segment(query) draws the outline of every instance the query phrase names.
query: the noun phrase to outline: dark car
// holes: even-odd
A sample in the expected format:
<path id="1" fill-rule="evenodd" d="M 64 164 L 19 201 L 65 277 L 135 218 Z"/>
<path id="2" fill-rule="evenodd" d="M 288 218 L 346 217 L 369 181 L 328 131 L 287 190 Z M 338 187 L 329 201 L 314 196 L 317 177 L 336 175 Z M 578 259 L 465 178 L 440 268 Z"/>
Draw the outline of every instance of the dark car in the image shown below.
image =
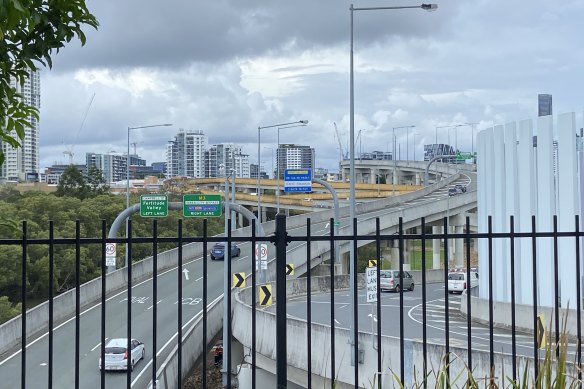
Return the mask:
<path id="1" fill-rule="evenodd" d="M 449 188 L 448 193 L 449 196 L 454 196 L 466 192 L 466 188 L 461 185 L 456 185 L 453 187 Z"/>
<path id="2" fill-rule="evenodd" d="M 220 259 L 224 259 L 225 253 L 226 243 L 224 242 L 219 242 L 214 245 L 212 249 L 210 254 L 211 260 Z M 241 252 L 240 248 L 233 244 L 231 246 L 231 256 L 234 257 L 239 257 Z"/>

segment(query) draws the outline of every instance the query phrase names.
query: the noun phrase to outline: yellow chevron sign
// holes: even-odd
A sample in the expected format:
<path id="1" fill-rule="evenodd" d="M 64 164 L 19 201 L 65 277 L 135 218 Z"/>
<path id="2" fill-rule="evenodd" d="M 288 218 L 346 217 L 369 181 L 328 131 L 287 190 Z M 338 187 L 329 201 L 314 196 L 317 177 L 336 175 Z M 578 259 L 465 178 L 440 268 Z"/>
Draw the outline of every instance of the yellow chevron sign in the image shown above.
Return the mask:
<path id="1" fill-rule="evenodd" d="M 286 275 L 293 276 L 294 274 L 294 264 L 286 264 Z"/>
<path id="2" fill-rule="evenodd" d="M 270 284 L 266 284 L 264 285 L 260 285 L 259 292 L 259 301 L 261 306 L 271 306 L 272 304 L 272 285 Z"/>
<path id="3" fill-rule="evenodd" d="M 376 259 L 372 259 L 374 260 L 368 260 L 368 267 L 377 267 L 378 260 Z"/>
<path id="4" fill-rule="evenodd" d="M 238 273 L 233 273 L 233 281 L 232 283 L 233 287 L 241 288 L 245 288 L 245 274 L 244 272 L 240 272 Z"/>

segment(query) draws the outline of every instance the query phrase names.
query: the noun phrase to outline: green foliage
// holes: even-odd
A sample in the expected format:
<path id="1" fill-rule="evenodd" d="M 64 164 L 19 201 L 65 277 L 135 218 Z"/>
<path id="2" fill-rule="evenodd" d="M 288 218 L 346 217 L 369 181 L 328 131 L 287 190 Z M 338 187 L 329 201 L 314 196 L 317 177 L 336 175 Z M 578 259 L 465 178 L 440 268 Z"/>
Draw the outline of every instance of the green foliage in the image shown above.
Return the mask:
<path id="1" fill-rule="evenodd" d="M 89 195 L 89 188 L 84 177 L 81 172 L 78 168 L 71 164 L 65 169 L 60 178 L 56 193 L 57 196 L 68 196 L 75 197 L 81 200 L 85 198 Z"/>
<path id="2" fill-rule="evenodd" d="M 109 192 L 109 187 L 103 174 L 101 170 L 95 166 L 91 166 L 88 170 L 87 175 L 87 184 L 89 192 L 94 195 L 100 195 L 105 194 Z"/>
<path id="3" fill-rule="evenodd" d="M 10 229 L 0 225 L 0 238 L 21 238 L 23 229 L 22 221 L 26 219 L 26 232 L 29 239 L 47 239 L 49 235 L 49 220 L 54 222 L 54 238 L 75 238 L 76 220 L 80 221 L 80 235 L 84 238 L 102 238 L 102 219 L 105 223 L 108 230 L 115 219 L 125 208 L 125 197 L 108 194 L 96 195 L 88 191 L 88 197 L 82 199 L 68 195 L 60 197 L 52 194 L 31 191 L 20 195 L 2 187 L 0 191 L 0 214 L 12 221 Z M 42 301 L 49 296 L 49 247 L 45 244 L 29 244 L 27 248 L 27 279 L 26 292 L 28 301 Z M 0 297 L 4 296 L 9 303 L 8 307 L 20 302 L 22 253 L 22 247 L 18 245 L 4 245 L 0 243 Z M 54 293 L 61 293 L 75 286 L 75 264 L 76 252 L 74 244 L 55 244 L 53 249 L 54 267 Z M 82 243 L 80 253 L 81 283 L 85 282 L 101 275 L 101 243 Z M 182 212 L 170 211 L 168 217 L 157 219 L 159 237 L 178 237 L 178 221 L 182 216 Z M 151 237 L 154 220 L 134 216 L 132 219 L 133 237 Z M 183 221 L 183 236 L 203 236 L 203 220 L 196 218 L 190 218 Z M 135 262 L 153 254 L 153 244 L 132 244 L 132 261 Z M 208 235 L 212 236 L 223 232 L 223 218 L 208 220 Z M 159 252 L 177 247 L 177 243 L 160 243 L 157 248 Z M 123 263 L 125 248 L 123 244 L 118 244 L 118 263 Z M 4 308 L 0 299 L 0 315 L 4 312 L 19 314 L 18 309 L 12 311 Z M 118 232 L 118 236 L 125 237 L 124 229 Z M 133 195 L 132 201 L 137 202 L 139 197 Z M 9 192 L 11 196 L 1 196 Z"/>
<path id="4" fill-rule="evenodd" d="M 8 299 L 8 297 L 4 296 L 0 296 L 0 323 L 3 323 L 16 316 L 20 313 L 21 308 L 21 304 L 12 304 Z"/>
<path id="5" fill-rule="evenodd" d="M 29 76 L 31 71 L 36 71 L 39 65 L 52 67 L 52 55 L 77 36 L 83 46 L 87 40 L 81 28 L 87 25 L 97 29 L 99 23 L 87 8 L 85 0 L 56 1 L 52 0 L 2 0 L 0 4 L 0 139 L 14 147 L 20 147 L 20 143 L 24 138 L 26 127 L 31 127 L 31 121 L 40 119 L 38 110 L 24 101 L 22 97 L 11 84 L 12 78 L 22 85 Z M 4 155 L 0 149 L 0 166 L 4 161 Z"/>

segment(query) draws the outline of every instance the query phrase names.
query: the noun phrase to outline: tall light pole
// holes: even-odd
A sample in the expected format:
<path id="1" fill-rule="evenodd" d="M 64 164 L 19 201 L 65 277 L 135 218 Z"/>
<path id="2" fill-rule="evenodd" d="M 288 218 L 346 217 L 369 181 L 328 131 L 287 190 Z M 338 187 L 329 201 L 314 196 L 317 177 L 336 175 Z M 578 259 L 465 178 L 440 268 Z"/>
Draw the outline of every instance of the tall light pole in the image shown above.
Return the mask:
<path id="1" fill-rule="evenodd" d="M 278 154 L 277 154 L 280 147 L 280 130 L 283 129 L 298 127 L 305 127 L 308 123 L 308 121 L 302 121 L 305 123 L 298 124 L 279 127 L 277 129 L 277 148 L 276 152 L 277 166 L 277 173 L 276 171 L 277 179 L 277 188 L 276 192 L 277 202 L 277 213 L 281 212 L 280 211 L 280 165 L 279 161 Z"/>
<path id="2" fill-rule="evenodd" d="M 407 126 L 402 126 L 394 127 L 392 128 L 393 144 L 393 170 L 392 177 L 393 191 L 392 195 L 395 196 L 395 186 L 397 182 L 396 169 L 396 143 L 395 130 L 398 129 L 402 129 L 406 128 L 407 134 L 409 133 L 409 128 L 415 128 L 415 125 L 409 125 Z"/>
<path id="3" fill-rule="evenodd" d="M 271 151 L 271 170 L 272 176 L 274 173 L 274 148 L 272 147 L 264 146 L 264 149 L 270 149 Z"/>
<path id="4" fill-rule="evenodd" d="M 301 121 L 296 121 L 266 126 L 258 126 L 258 159 L 257 182 L 257 186 L 258 208 L 258 224 L 261 224 L 262 220 L 261 215 L 261 197 L 260 176 L 260 168 L 261 162 L 260 158 L 261 146 L 261 138 L 260 134 L 262 129 L 278 127 L 297 124 L 307 124 L 309 120 L 299 120 Z M 258 227 L 258 233 L 259 231 L 259 225 Z"/>
<path id="5" fill-rule="evenodd" d="M 126 208 L 129 208 L 129 178 L 130 156 L 130 131 L 133 130 L 147 128 L 172 126 L 172 124 L 167 123 L 165 124 L 149 125 L 143 126 L 127 127 L 127 152 L 126 165 L 127 163 L 126 170 Z"/>
<path id="6" fill-rule="evenodd" d="M 416 158 L 416 137 L 418 134 L 414 132 L 413 134 L 414 138 L 413 151 L 413 159 L 415 162 Z"/>
<path id="7" fill-rule="evenodd" d="M 355 180 L 354 129 L 354 27 L 354 11 L 385 10 L 391 10 L 415 8 L 423 9 L 429 11 L 437 9 L 437 4 L 424 4 L 413 6 L 370 7 L 361 7 L 355 8 L 352 3 L 350 6 L 350 217 L 351 233 L 354 237 L 356 233 L 353 222 L 356 217 Z M 357 360 L 354 348 L 355 344 L 355 322 L 357 298 L 356 292 L 355 277 L 350 277 L 351 309 L 352 314 L 351 321 L 350 342 L 352 347 L 351 356 L 351 361 L 354 366 Z M 350 274 L 356 273 L 357 266 L 356 265 L 354 245 L 350 245 Z"/>
<path id="8" fill-rule="evenodd" d="M 149 125 L 141 126 L 127 127 L 127 142 L 126 173 L 126 209 L 129 208 L 129 185 L 130 151 L 130 131 L 132 130 L 157 127 L 162 127 L 173 126 L 169 122 L 164 124 Z M 127 267 L 128 264 L 127 245 L 126 246 L 125 266 Z M 126 221 L 126 236 L 128 236 L 128 225 L 127 221 L 131 218 L 130 215 Z"/>

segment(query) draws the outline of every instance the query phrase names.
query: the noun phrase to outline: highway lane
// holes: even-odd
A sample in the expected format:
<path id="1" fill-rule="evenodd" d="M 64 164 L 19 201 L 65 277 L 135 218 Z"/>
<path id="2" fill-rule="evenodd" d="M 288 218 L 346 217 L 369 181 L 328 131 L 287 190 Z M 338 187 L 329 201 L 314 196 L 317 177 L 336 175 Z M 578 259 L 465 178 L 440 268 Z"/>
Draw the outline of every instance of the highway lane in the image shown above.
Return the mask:
<path id="1" fill-rule="evenodd" d="M 132 287 L 132 336 L 144 342 L 146 346 L 146 357 L 136 365 L 132 378 L 132 387 L 145 387 L 150 380 L 152 359 L 152 280 L 150 279 Z M 157 324 L 158 364 L 161 364 L 176 342 L 178 292 L 176 287 L 177 271 L 175 267 L 159 275 L 158 281 Z M 97 303 L 84 310 L 80 320 L 80 387 L 86 388 L 100 387 L 100 375 L 98 367 L 100 336 L 101 304 Z M 73 387 L 75 374 L 74 370 L 75 340 L 75 322 L 73 318 L 54 330 L 54 387 Z M 202 311 L 202 265 L 201 258 L 195 258 L 184 265 L 189 271 L 189 281 L 183 280 L 183 328 L 187 328 L 188 322 Z M 38 388 L 47 387 L 48 367 L 48 338 L 46 333 L 35 341 L 27 345 L 27 386 Z M 125 337 L 126 333 L 127 303 L 125 291 L 108 297 L 106 305 L 106 338 Z M 0 380 L 6 388 L 20 388 L 20 352 L 16 351 L 0 361 Z M 209 302 L 223 294 L 223 261 L 208 261 L 208 296 Z M 249 243 L 241 243 L 242 253 L 241 257 L 232 259 L 232 272 L 244 271 L 248 275 L 251 270 L 251 248 Z M 117 372 L 107 372 L 106 377 L 107 387 L 125 387 L 126 374 Z M 312 224 L 312 235 L 329 235 L 330 229 L 326 222 Z M 359 220 L 382 216 L 387 210 L 357 216 Z M 447 188 L 425 197 L 427 201 L 447 195 Z M 306 231 L 305 227 L 288 230 L 291 235 L 304 235 Z M 275 251 L 273 245 L 268 245 L 269 260 L 274 257 Z M 288 247 L 288 251 L 299 245 L 305 246 L 305 243 L 293 242 Z M 348 223 L 348 218 L 343 218 L 342 223 Z"/>
<path id="2" fill-rule="evenodd" d="M 428 343 L 445 344 L 446 319 L 449 325 L 449 347 L 459 347 L 465 349 L 469 347 L 467 318 L 460 313 L 460 295 L 448 295 L 448 315 L 445 314 L 444 284 L 428 284 L 426 290 L 426 326 Z M 404 319 L 404 339 L 415 339 L 421 341 L 423 337 L 423 305 L 421 288 L 418 283 L 414 292 L 404 291 L 404 309 L 401 313 Z M 400 310 L 399 293 L 382 292 L 381 297 L 381 322 L 383 335 L 399 338 L 399 322 Z M 367 303 L 364 289 L 358 289 L 358 321 L 359 331 L 376 333 L 377 327 L 376 303 Z M 335 291 L 334 323 L 336 328 L 350 329 L 351 317 L 350 305 L 351 301 L 348 291 Z M 312 294 L 311 299 L 311 307 L 312 322 L 331 326 L 330 307 L 330 293 L 325 294 Z M 488 325 L 472 322 L 470 347 L 474 350 L 489 352 L 490 335 Z M 512 331 L 508 329 L 494 328 L 493 333 L 494 352 L 511 354 Z M 533 332 L 516 331 L 516 339 L 517 355 L 522 356 L 533 357 Z M 307 315 L 307 304 L 305 295 L 287 300 L 287 316 L 305 320 Z M 575 357 L 575 344 L 570 344 L 568 348 L 569 359 Z M 275 312 L 277 306 L 273 305 L 265 310 Z M 466 354 L 458 356 L 466 359 Z"/>

